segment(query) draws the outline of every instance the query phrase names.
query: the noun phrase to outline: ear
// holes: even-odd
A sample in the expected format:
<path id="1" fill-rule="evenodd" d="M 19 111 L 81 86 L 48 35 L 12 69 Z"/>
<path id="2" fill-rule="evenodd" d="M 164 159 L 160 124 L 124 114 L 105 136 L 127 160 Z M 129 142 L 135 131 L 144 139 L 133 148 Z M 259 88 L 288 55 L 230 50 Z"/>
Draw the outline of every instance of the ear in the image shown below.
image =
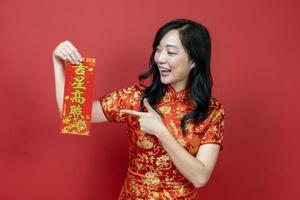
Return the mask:
<path id="1" fill-rule="evenodd" d="M 196 68 L 196 65 L 193 61 L 191 67 L 192 70 L 195 66 Z"/>

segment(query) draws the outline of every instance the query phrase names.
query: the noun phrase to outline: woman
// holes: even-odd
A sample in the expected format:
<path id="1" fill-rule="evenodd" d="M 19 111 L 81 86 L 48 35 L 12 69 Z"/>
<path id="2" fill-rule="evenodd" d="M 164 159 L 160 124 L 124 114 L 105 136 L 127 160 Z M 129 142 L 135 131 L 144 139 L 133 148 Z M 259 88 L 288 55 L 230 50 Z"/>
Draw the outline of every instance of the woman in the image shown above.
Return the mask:
<path id="1" fill-rule="evenodd" d="M 208 182 L 218 157 L 219 152 L 223 147 L 224 113 L 224 107 L 217 99 L 211 96 L 212 86 L 212 81 L 210 69 L 210 62 L 211 46 L 209 33 L 203 25 L 187 19 L 178 19 L 167 23 L 158 30 L 153 43 L 153 50 L 149 62 L 150 69 L 139 77 L 140 82 L 128 87 L 110 93 L 93 102 L 92 111 L 92 122 L 124 122 L 128 123 L 129 143 L 129 165 L 127 175 L 119 197 L 120 200 L 139 199 L 180 199 L 191 200 L 197 198 L 197 188 L 202 187 Z M 60 112 L 62 107 L 63 95 L 64 69 L 61 59 L 78 64 L 82 59 L 77 49 L 70 42 L 66 41 L 59 44 L 52 54 L 54 63 L 57 101 Z M 149 86 L 144 85 L 142 81 L 148 78 L 153 78 Z"/>

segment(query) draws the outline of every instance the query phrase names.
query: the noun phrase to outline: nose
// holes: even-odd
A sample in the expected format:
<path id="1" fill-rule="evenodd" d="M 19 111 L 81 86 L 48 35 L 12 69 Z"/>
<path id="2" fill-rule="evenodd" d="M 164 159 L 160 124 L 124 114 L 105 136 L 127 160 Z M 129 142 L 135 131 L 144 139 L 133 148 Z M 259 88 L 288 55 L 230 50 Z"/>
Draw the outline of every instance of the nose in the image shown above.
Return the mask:
<path id="1" fill-rule="evenodd" d="M 156 61 L 159 65 L 160 64 L 166 63 L 166 56 L 164 52 L 165 51 L 160 51 L 162 52 L 156 52 Z"/>

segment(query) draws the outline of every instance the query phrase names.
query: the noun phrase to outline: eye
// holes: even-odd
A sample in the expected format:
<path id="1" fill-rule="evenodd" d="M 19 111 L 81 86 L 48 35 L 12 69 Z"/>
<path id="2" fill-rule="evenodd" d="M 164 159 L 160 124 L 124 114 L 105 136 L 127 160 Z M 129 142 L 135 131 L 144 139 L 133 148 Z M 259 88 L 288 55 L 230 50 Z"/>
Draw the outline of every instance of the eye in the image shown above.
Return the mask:
<path id="1" fill-rule="evenodd" d="M 156 52 L 159 52 L 161 50 L 158 48 L 156 48 Z"/>
<path id="2" fill-rule="evenodd" d="M 173 52 L 168 52 L 168 54 L 173 55 L 177 54 Z"/>

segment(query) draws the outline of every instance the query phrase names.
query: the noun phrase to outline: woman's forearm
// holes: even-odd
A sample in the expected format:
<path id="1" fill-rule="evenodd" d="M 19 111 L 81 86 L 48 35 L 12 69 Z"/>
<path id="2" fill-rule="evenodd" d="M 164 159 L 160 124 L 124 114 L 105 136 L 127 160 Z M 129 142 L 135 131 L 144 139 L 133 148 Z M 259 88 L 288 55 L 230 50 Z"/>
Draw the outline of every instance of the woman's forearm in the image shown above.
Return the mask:
<path id="1" fill-rule="evenodd" d="M 183 147 L 177 142 L 170 132 L 166 129 L 161 134 L 157 135 L 157 136 L 159 140 L 170 157 L 174 164 L 184 177 L 185 177 L 191 182 L 192 182 L 195 187 L 200 187 L 204 186 L 207 182 L 209 178 L 209 173 L 204 164 L 199 160 L 193 156 Z"/>
<path id="2" fill-rule="evenodd" d="M 63 63 L 53 56 L 52 56 L 54 68 L 55 81 L 55 85 L 56 99 L 58 108 L 60 113 L 62 112 L 63 102 L 64 88 L 65 74 L 64 67 Z"/>

